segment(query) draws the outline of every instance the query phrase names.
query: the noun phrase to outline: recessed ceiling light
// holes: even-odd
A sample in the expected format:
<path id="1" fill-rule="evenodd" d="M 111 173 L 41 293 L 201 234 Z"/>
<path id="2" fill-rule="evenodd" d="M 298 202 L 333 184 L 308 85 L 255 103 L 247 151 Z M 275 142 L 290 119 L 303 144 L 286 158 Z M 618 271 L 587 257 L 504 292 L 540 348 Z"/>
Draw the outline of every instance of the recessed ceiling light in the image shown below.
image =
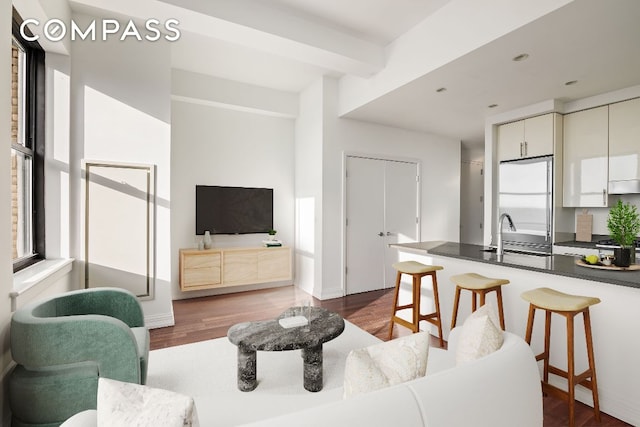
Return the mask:
<path id="1" fill-rule="evenodd" d="M 568 86 L 574 85 L 578 82 L 577 80 L 571 80 L 573 81 L 568 81 L 564 84 Z"/>
<path id="2" fill-rule="evenodd" d="M 512 60 L 517 62 L 526 60 L 529 56 L 527 53 L 523 53 L 518 55 L 513 58 L 512 59 Z"/>
<path id="3" fill-rule="evenodd" d="M 448 90 L 444 87 L 441 87 L 437 89 L 436 92 L 440 93 L 445 91 Z"/>
<path id="4" fill-rule="evenodd" d="M 488 105 L 488 108 L 494 108 L 498 106 L 498 104 L 492 104 Z"/>

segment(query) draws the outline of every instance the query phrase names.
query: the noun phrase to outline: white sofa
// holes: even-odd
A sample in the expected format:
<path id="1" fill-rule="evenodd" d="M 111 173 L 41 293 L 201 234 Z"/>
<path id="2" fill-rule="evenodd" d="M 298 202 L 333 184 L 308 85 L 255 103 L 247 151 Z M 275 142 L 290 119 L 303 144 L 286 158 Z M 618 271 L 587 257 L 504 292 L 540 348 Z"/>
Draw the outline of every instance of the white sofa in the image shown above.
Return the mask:
<path id="1" fill-rule="evenodd" d="M 455 351 L 461 327 L 456 329 L 449 335 L 449 351 L 436 348 L 430 348 L 426 376 L 406 383 L 360 395 L 350 398 L 250 424 L 255 427 L 300 425 L 309 426 L 352 426 L 357 425 L 382 426 L 477 427 L 539 427 L 543 425 L 542 395 L 539 370 L 532 351 L 523 339 L 506 331 L 502 347 L 492 354 L 460 366 L 455 366 Z"/>
<path id="2" fill-rule="evenodd" d="M 542 397 L 539 371 L 532 351 L 523 339 L 516 335 L 506 332 L 500 349 L 489 355 L 460 366 L 455 366 L 455 353 L 462 326 L 451 331 L 448 351 L 436 348 L 429 348 L 426 376 L 409 382 L 299 411 L 294 408 L 286 415 L 266 419 L 248 425 L 256 427 L 272 426 L 277 427 L 298 425 L 303 426 L 381 426 L 478 427 L 539 427 L 543 425 Z M 96 410 L 80 413 L 65 423 L 63 427 L 96 427 Z"/>

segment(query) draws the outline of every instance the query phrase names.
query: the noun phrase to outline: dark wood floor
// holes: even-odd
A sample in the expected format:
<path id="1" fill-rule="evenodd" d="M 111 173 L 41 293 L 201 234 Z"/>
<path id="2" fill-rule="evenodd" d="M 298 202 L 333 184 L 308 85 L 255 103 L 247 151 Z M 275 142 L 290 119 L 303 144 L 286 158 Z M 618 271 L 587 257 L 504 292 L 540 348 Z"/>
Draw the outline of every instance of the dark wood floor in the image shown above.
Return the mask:
<path id="1" fill-rule="evenodd" d="M 228 328 L 236 323 L 273 318 L 289 307 L 311 301 L 312 305 L 323 307 L 336 312 L 352 323 L 383 340 L 387 338 L 393 294 L 392 290 L 375 291 L 329 300 L 317 300 L 293 286 L 280 288 L 174 301 L 175 326 L 151 330 L 151 350 L 202 341 L 226 336 Z M 544 427 L 560 427 L 568 425 L 567 404 L 556 399 L 545 397 L 543 401 L 544 407 Z M 630 425 L 603 413 L 600 424 L 594 420 L 592 408 L 578 402 L 576 408 L 575 427 L 597 426 L 616 427 Z M 396 326 L 394 330 L 394 337 L 409 334 L 408 329 Z M 432 338 L 432 346 L 439 346 L 438 339 Z"/>

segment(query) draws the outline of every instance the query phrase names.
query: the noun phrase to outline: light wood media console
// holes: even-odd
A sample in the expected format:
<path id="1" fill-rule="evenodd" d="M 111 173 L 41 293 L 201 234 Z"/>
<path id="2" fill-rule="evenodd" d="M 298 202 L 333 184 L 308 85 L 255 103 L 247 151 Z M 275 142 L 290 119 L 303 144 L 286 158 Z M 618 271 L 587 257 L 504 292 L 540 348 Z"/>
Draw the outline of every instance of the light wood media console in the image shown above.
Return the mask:
<path id="1" fill-rule="evenodd" d="M 215 248 L 202 250 L 194 249 L 180 249 L 179 262 L 179 277 L 181 290 L 186 291 L 281 281 L 292 280 L 292 270 L 291 247 L 285 247 Z"/>

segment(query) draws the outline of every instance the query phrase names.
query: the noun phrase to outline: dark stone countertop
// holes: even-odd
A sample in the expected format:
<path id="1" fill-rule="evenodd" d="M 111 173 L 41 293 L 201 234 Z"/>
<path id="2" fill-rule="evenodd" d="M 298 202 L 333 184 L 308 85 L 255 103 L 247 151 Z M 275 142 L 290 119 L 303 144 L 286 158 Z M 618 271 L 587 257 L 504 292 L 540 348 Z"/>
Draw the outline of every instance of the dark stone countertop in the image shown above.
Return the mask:
<path id="1" fill-rule="evenodd" d="M 492 264 L 557 275 L 636 288 L 640 288 L 640 271 L 620 271 L 595 269 L 576 265 L 577 257 L 562 255 L 546 255 L 542 256 L 504 251 L 503 261 L 498 261 L 495 252 L 488 252 L 486 246 L 440 241 L 421 242 L 389 245 L 395 248 L 408 250 L 415 252 Z"/>
<path id="2" fill-rule="evenodd" d="M 554 243 L 554 246 L 558 246 L 573 247 L 591 249 L 596 249 L 596 244 L 601 240 L 610 239 L 610 236 L 606 235 L 592 235 L 592 240 L 589 242 L 576 241 L 574 240 L 558 242 Z"/>

